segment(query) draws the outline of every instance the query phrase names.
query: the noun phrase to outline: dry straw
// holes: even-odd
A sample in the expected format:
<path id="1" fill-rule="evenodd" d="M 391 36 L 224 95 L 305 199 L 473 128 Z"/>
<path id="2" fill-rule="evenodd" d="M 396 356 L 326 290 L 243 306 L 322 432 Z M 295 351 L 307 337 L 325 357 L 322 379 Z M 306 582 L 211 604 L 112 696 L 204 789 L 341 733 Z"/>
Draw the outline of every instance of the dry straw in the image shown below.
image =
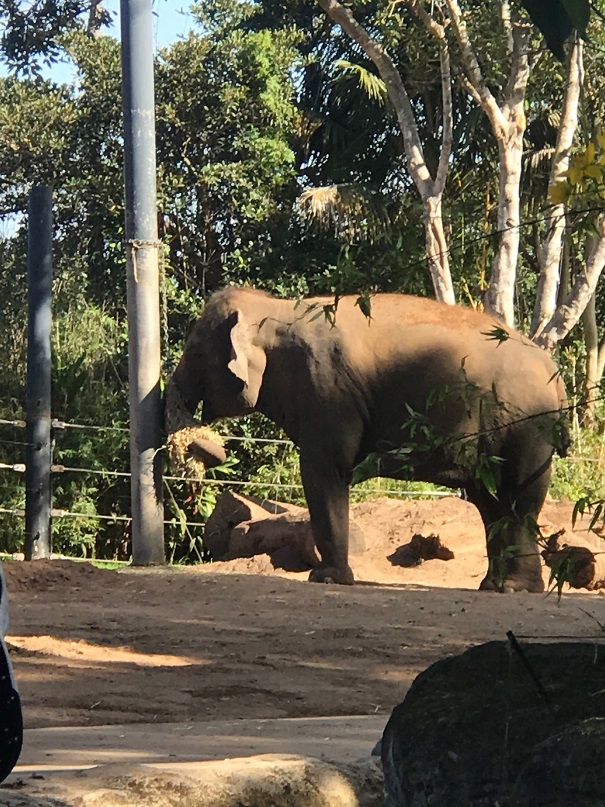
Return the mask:
<path id="1" fill-rule="evenodd" d="M 207 441 L 222 449 L 224 440 L 222 436 L 210 428 L 200 424 L 192 416 L 184 404 L 176 386 L 171 380 L 166 387 L 166 403 L 165 422 L 167 434 L 167 445 L 169 461 L 182 474 L 193 476 L 200 479 L 204 478 L 206 467 L 204 463 L 190 452 L 190 446 L 198 441 Z"/>

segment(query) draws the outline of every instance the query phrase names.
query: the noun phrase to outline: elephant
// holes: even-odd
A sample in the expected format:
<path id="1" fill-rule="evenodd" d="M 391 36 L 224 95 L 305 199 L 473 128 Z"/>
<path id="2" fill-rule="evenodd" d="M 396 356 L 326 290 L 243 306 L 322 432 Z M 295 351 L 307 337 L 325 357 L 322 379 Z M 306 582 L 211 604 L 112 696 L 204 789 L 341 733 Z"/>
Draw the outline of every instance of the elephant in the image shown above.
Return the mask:
<path id="1" fill-rule="evenodd" d="M 213 293 L 192 329 L 171 381 L 192 416 L 203 401 L 202 423 L 259 411 L 280 426 L 299 448 L 301 476 L 320 562 L 310 573 L 310 581 L 352 584 L 354 580 L 348 557 L 349 488 L 352 481 L 376 476 L 423 481 L 459 490 L 479 511 L 486 531 L 488 570 L 479 588 L 507 592 L 544 590 L 537 540 L 537 520 L 549 486 L 554 451 L 564 454 L 569 441 L 565 427 L 566 391 L 551 356 L 515 330 L 474 309 L 396 293 L 287 300 L 247 287 L 228 287 Z"/>

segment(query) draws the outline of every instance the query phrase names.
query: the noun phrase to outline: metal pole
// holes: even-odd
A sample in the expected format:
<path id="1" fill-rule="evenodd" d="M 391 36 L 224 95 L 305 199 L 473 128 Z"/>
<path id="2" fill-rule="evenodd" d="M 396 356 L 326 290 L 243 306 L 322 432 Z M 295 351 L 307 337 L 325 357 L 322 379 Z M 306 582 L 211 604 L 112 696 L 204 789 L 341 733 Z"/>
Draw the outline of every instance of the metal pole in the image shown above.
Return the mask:
<path id="1" fill-rule="evenodd" d="M 127 272 L 127 298 L 129 334 L 130 436 L 133 565 L 164 564 L 163 513 L 160 448 L 162 444 L 162 413 L 160 383 L 160 323 L 157 220 L 153 57 L 152 34 L 152 0 L 121 0 L 121 28 L 124 131 L 125 225 Z"/>
<path id="2" fill-rule="evenodd" d="M 51 473 L 51 311 L 52 285 L 52 189 L 47 186 L 34 186 L 30 193 L 28 210 L 27 272 L 28 280 L 28 332 L 27 355 L 26 406 L 26 500 L 24 556 L 26 560 L 50 557 Z"/>

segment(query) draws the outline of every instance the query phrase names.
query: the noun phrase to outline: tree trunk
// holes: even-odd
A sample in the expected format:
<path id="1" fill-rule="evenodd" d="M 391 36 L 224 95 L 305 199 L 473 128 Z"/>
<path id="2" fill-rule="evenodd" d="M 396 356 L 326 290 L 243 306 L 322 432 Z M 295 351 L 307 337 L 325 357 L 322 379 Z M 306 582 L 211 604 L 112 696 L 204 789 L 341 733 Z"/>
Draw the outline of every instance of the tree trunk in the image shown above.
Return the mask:
<path id="1" fill-rule="evenodd" d="M 422 200 L 428 263 L 437 299 L 450 304 L 456 303 L 449 265 L 449 249 L 443 225 L 442 210 L 442 198 L 449 166 L 453 138 L 452 133 L 453 123 L 449 50 L 443 27 L 434 22 L 433 31 L 439 40 L 441 77 L 443 104 L 443 125 L 442 146 L 436 176 L 432 177 L 426 162 L 425 156 L 412 106 L 400 74 L 392 59 L 379 41 L 374 38 L 358 23 L 349 10 L 336 0 L 316 0 L 322 9 L 356 42 L 375 65 L 386 86 L 389 98 L 395 111 L 403 140 L 408 172 Z"/>
<path id="2" fill-rule="evenodd" d="M 599 386 L 598 365 L 599 354 L 598 331 L 596 317 L 595 295 L 593 293 L 582 315 L 585 348 L 586 352 L 584 381 L 583 385 L 581 425 L 585 428 L 592 428 L 596 420 L 596 408 L 599 397 Z"/>
<path id="3" fill-rule="evenodd" d="M 526 91 L 530 73 L 528 53 L 531 36 L 531 26 L 517 23 L 511 26 L 512 50 L 510 73 L 504 93 L 503 104 L 498 104 L 485 79 L 472 42 L 469 37 L 463 13 L 457 0 L 445 0 L 464 70 L 459 77 L 464 87 L 482 109 L 489 121 L 499 147 L 499 182 L 498 227 L 500 238 L 498 253 L 493 266 L 492 275 L 484 300 L 486 310 L 510 325 L 514 325 L 514 307 L 515 285 L 520 236 L 520 187 L 523 150 L 523 137 L 526 125 L 524 109 Z M 503 19 L 505 26 L 510 25 L 505 12 Z"/>
<path id="4" fill-rule="evenodd" d="M 557 307 L 561 305 L 566 297 L 569 293 L 571 284 L 571 250 L 569 240 L 565 239 L 562 246 L 561 271 L 559 286 L 557 292 Z"/>
<path id="5" fill-rule="evenodd" d="M 546 222 L 547 229 L 545 238 L 539 254 L 540 266 L 540 276 L 531 328 L 532 337 L 539 336 L 542 330 L 555 313 L 561 272 L 561 259 L 563 251 L 563 240 L 566 224 L 564 204 L 558 204 L 551 209 Z M 552 161 L 549 182 L 549 188 L 562 181 L 569 166 L 569 158 L 578 122 L 579 101 L 583 78 L 582 40 L 576 37 L 569 59 L 563 106 L 555 151 Z"/>
<path id="6" fill-rule="evenodd" d="M 605 266 L 605 215 L 597 223 L 598 234 L 594 237 L 593 246 L 583 269 L 578 275 L 570 291 L 535 341 L 540 346 L 552 352 L 555 350 L 557 343 L 563 339 L 578 322 L 595 292 L 599 278 Z"/>
<path id="7" fill-rule="evenodd" d="M 486 311 L 501 319 L 505 323 L 512 326 L 514 322 L 514 306 L 515 286 L 520 237 L 520 189 L 523 149 L 523 129 L 508 140 L 499 142 L 500 158 L 500 180 L 498 214 L 498 227 L 500 238 L 498 253 L 494 262 L 490 284 L 485 297 Z"/>
<path id="8" fill-rule="evenodd" d="M 427 253 L 430 271 L 437 300 L 449 304 L 455 304 L 456 300 L 449 268 L 448 246 L 443 224 L 442 211 L 442 195 L 428 197 L 423 203 Z"/>

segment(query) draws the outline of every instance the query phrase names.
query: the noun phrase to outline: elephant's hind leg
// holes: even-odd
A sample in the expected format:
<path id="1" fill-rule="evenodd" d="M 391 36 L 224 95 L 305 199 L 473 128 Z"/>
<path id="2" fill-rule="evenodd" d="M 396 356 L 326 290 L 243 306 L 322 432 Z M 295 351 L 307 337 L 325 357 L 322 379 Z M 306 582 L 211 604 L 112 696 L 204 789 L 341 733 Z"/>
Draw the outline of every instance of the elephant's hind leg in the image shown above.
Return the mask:
<path id="1" fill-rule="evenodd" d="M 477 506 L 485 528 L 488 563 L 488 571 L 479 589 L 506 592 L 526 591 L 539 593 L 544 591 L 542 572 L 542 563 L 537 542 L 538 535 L 537 520 L 547 492 L 550 475 L 550 467 L 512 490 L 501 491 L 496 497 L 484 488 L 477 486 L 467 490 L 469 500 Z"/>

